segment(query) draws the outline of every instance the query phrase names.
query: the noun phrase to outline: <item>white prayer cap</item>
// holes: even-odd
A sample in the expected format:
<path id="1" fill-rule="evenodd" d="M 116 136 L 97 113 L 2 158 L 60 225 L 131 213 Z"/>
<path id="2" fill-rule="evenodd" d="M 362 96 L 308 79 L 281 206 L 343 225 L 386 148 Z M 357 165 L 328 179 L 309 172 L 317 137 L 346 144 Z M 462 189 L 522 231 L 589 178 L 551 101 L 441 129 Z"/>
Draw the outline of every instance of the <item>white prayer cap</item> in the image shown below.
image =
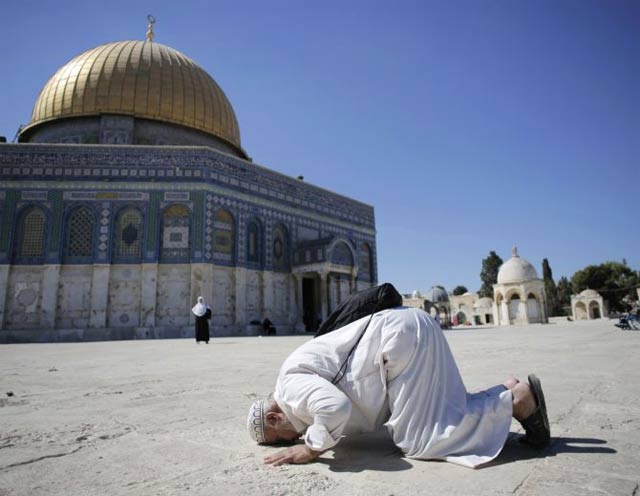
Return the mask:
<path id="1" fill-rule="evenodd" d="M 265 422 L 264 415 L 265 399 L 261 400 L 257 400 L 251 405 L 247 419 L 247 427 L 249 434 L 253 440 L 260 444 L 265 442 L 264 424 Z"/>
<path id="2" fill-rule="evenodd" d="M 206 312 L 207 308 L 207 306 L 202 296 L 198 296 L 198 303 L 192 308 L 192 312 L 193 312 L 195 316 L 199 317 L 203 316 Z"/>

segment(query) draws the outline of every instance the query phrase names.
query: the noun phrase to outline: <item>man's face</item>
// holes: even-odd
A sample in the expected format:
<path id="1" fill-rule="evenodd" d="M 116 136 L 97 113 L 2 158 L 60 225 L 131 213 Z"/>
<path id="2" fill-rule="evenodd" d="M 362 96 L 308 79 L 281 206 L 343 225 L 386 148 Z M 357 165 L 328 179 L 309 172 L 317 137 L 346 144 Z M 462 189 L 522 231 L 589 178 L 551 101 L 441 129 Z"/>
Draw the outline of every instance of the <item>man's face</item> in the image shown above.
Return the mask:
<path id="1" fill-rule="evenodd" d="M 265 442 L 269 444 L 288 443 L 295 441 L 300 437 L 300 433 L 297 432 L 293 425 L 282 412 L 277 413 L 273 413 L 268 414 L 268 421 L 265 427 Z"/>

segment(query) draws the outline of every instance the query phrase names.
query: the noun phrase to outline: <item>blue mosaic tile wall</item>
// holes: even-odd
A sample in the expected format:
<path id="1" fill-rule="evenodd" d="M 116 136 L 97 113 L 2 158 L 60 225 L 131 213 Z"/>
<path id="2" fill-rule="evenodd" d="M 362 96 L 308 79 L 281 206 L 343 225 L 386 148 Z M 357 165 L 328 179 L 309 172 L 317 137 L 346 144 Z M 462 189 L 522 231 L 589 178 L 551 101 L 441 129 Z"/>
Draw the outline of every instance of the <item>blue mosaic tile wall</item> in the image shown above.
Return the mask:
<path id="1" fill-rule="evenodd" d="M 102 180 L 135 182 L 142 181 L 168 181 L 174 183 L 201 181 L 222 185 L 228 189 L 275 201 L 279 203 L 344 220 L 356 225 L 374 228 L 374 211 L 370 206 L 254 164 L 204 147 L 157 147 L 135 146 L 27 144 L 3 144 L 0 149 L 0 180 L 34 179 L 75 181 Z"/>
<path id="2" fill-rule="evenodd" d="M 208 148 L 186 147 L 142 147 L 90 145 L 61 145 L 14 144 L 0 146 L 0 263 L 11 263 L 16 224 L 21 212 L 30 206 L 39 205 L 47 213 L 46 246 L 46 263 L 61 263 L 64 257 L 65 221 L 72 206 L 86 205 L 95 213 L 98 225 L 95 231 L 94 258 L 86 263 L 113 263 L 113 241 L 118 212 L 131 205 L 142 212 L 144 226 L 142 256 L 143 262 L 158 262 L 162 239 L 162 211 L 173 205 L 182 205 L 191 212 L 189 224 L 189 254 L 185 262 L 207 262 L 222 265 L 256 267 L 256 263 L 247 261 L 247 223 L 254 218 L 260 225 L 260 268 L 272 270 L 273 231 L 278 224 L 287 232 L 287 255 L 291 266 L 295 264 L 293 254 L 298 244 L 297 233 L 300 228 L 312 229 L 326 239 L 339 237 L 348 241 L 357 255 L 365 243 L 371 248 L 370 269 L 362 272 L 376 281 L 375 219 L 372 207 Z M 233 219 L 233 252 L 229 255 L 215 252 L 215 214 L 220 210 L 228 211 Z"/>

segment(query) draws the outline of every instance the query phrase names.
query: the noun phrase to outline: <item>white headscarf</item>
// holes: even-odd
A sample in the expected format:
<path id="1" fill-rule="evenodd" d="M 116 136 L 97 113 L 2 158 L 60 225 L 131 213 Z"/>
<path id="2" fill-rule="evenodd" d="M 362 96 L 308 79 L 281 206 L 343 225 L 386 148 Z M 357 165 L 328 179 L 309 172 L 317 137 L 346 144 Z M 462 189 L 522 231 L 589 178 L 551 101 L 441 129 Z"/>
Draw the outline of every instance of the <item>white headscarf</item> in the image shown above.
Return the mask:
<path id="1" fill-rule="evenodd" d="M 206 312 L 209 307 L 206 304 L 203 297 L 199 295 L 198 300 L 198 302 L 192 309 L 193 314 L 198 317 L 202 317 Z"/>

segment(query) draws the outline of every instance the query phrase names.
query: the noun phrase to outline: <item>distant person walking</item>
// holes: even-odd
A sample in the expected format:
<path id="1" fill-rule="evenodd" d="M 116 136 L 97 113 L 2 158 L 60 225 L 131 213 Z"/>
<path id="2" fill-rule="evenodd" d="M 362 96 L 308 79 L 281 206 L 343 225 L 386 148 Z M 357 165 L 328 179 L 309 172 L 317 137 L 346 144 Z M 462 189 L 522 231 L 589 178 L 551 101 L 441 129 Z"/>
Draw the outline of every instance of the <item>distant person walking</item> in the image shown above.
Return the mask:
<path id="1" fill-rule="evenodd" d="M 209 320 L 211 319 L 212 313 L 210 308 L 206 303 L 203 297 L 199 295 L 197 304 L 191 309 L 196 318 L 195 327 L 195 339 L 198 344 L 201 340 L 208 344 L 210 338 L 209 327 Z"/>
<path id="2" fill-rule="evenodd" d="M 264 321 L 263 319 L 262 325 L 263 335 L 275 335 L 276 333 L 276 329 L 275 327 L 268 317 L 265 317 Z"/>

